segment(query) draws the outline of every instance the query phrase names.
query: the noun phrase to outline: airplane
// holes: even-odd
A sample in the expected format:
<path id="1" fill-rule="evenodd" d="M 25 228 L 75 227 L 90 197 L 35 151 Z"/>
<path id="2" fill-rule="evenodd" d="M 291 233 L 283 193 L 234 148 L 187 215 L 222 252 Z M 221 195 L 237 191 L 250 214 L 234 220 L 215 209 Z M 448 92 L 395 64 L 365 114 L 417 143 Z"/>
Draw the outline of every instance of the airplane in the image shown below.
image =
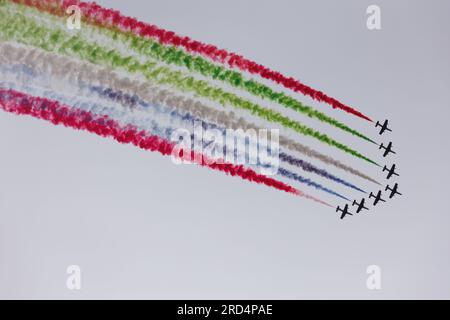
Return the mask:
<path id="1" fill-rule="evenodd" d="M 389 142 L 388 146 L 387 144 L 387 147 L 383 145 L 383 143 L 380 144 L 379 149 L 385 149 L 383 156 L 384 157 L 385 157 L 390 153 L 396 154 L 397 153 L 392 150 L 392 142 Z"/>
<path id="2" fill-rule="evenodd" d="M 387 179 L 388 179 L 393 175 L 399 176 L 399 174 L 395 172 L 396 165 L 394 163 L 389 170 L 387 167 L 388 166 L 384 166 L 383 170 L 381 171 L 385 172 L 383 171 L 388 171 Z"/>
<path id="3" fill-rule="evenodd" d="M 371 192 L 369 196 L 369 198 L 375 198 L 373 205 L 376 206 L 379 201 L 386 202 L 385 200 L 381 198 L 381 194 L 382 194 L 381 190 L 379 190 L 376 196 Z"/>
<path id="4" fill-rule="evenodd" d="M 381 127 L 379 134 L 381 135 L 382 134 L 387 130 L 388 131 L 393 131 L 389 128 L 388 127 L 388 120 L 386 119 L 383 124 L 381 124 L 379 123 L 381 122 L 377 121 L 375 127 Z"/>
<path id="5" fill-rule="evenodd" d="M 340 217 L 340 219 L 342 219 L 347 215 L 353 215 L 352 213 L 348 212 L 348 204 L 346 204 L 344 208 L 345 209 L 341 209 L 339 206 L 336 208 L 336 212 L 337 212 L 341 211 L 342 213 Z"/>
<path id="6" fill-rule="evenodd" d="M 398 187 L 398 183 L 395 183 L 394 187 L 392 188 L 391 189 L 389 185 L 386 186 L 385 191 L 386 191 L 390 190 L 391 192 L 389 196 L 389 198 L 392 198 L 395 194 L 402 195 L 402 194 L 397 191 Z"/>
<path id="7" fill-rule="evenodd" d="M 369 210 L 368 208 L 364 206 L 365 202 L 365 198 L 362 198 L 361 202 L 359 203 L 355 201 L 357 200 L 354 200 L 352 206 L 357 205 L 358 207 L 356 213 L 358 213 L 364 209 Z"/>

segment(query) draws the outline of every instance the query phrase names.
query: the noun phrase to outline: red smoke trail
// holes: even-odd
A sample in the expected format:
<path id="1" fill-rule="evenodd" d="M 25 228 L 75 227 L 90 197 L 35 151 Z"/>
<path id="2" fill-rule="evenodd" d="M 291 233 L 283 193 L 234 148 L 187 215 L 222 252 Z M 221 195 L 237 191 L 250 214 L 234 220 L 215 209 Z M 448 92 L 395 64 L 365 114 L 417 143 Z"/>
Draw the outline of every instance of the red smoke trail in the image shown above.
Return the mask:
<path id="1" fill-rule="evenodd" d="M 157 136 L 148 135 L 145 131 L 139 131 L 133 126 L 128 125 L 124 127 L 117 122 L 105 116 L 101 116 L 85 111 L 63 105 L 56 101 L 38 97 L 33 97 L 23 93 L 13 90 L 0 89 L 0 107 L 6 111 L 21 115 L 30 115 L 37 118 L 49 121 L 56 125 L 62 124 L 75 129 L 84 130 L 105 137 L 110 137 L 121 143 L 130 143 L 145 150 L 156 151 L 164 155 L 171 155 L 175 145 Z M 245 168 L 241 165 L 235 165 L 227 163 L 219 164 L 210 163 L 203 156 L 203 161 L 199 160 L 198 164 L 216 170 L 251 181 L 262 184 L 293 194 L 306 197 L 326 205 L 329 205 L 322 201 L 309 196 L 298 190 L 284 183 L 257 173 L 251 169 Z M 192 159 L 202 159 L 199 155 L 192 153 Z"/>
<path id="2" fill-rule="evenodd" d="M 326 103 L 336 109 L 340 109 L 364 119 L 372 122 L 371 119 L 359 111 L 349 106 L 344 104 L 320 91 L 314 89 L 291 77 L 287 77 L 277 71 L 272 70 L 266 67 L 244 57 L 209 44 L 205 44 L 199 41 L 193 40 L 186 36 L 180 36 L 173 32 L 139 21 L 134 18 L 123 16 L 119 11 L 103 8 L 95 3 L 88 3 L 75 0 L 12 0 L 17 3 L 23 3 L 51 13 L 60 15 L 64 14 L 67 7 L 75 4 L 79 6 L 83 14 L 82 16 L 90 22 L 100 26 L 116 29 L 119 28 L 121 31 L 128 32 L 144 37 L 156 38 L 163 44 L 184 47 L 188 52 L 200 54 L 214 61 L 218 61 L 231 67 L 236 67 L 240 69 L 273 81 L 285 87 L 310 97 L 318 101 Z"/>

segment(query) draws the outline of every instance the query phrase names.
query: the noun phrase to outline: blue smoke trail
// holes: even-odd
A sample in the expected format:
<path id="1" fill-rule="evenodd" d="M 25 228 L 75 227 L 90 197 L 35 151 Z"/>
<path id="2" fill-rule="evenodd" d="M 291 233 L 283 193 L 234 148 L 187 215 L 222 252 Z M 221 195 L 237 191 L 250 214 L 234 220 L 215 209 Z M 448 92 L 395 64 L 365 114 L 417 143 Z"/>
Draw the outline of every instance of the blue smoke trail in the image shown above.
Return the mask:
<path id="1" fill-rule="evenodd" d="M 280 160 L 300 168 L 307 172 L 311 172 L 361 192 L 366 193 L 366 192 L 358 187 L 319 168 L 306 161 L 296 158 L 281 151 L 279 154 Z M 97 93 L 101 96 L 107 97 L 116 102 L 127 105 L 132 108 L 139 105 L 145 108 L 149 108 L 151 107 L 156 108 L 160 112 L 166 112 L 168 111 L 163 111 L 161 106 L 150 104 L 142 100 L 136 95 L 132 96 L 118 91 L 114 91 L 111 89 L 94 86 L 89 88 L 93 91 Z M 176 117 L 182 120 L 192 123 L 201 121 L 202 125 L 205 130 L 212 129 L 216 129 L 225 132 L 224 128 L 212 123 L 207 123 L 200 119 L 195 117 L 188 113 L 182 114 L 175 110 L 171 110 L 169 114 L 173 117 Z"/>
<path id="2" fill-rule="evenodd" d="M 278 173 L 286 177 L 300 182 L 306 184 L 319 190 L 321 190 L 346 200 L 349 201 L 351 200 L 339 194 L 312 181 L 311 180 L 298 175 L 295 173 L 291 172 L 288 170 L 281 168 L 279 168 Z"/>
<path id="3" fill-rule="evenodd" d="M 281 160 L 290 164 L 301 168 L 306 171 L 315 173 L 321 176 L 329 179 L 349 187 L 364 193 L 368 193 L 367 192 L 352 184 L 344 180 L 333 175 L 322 169 L 320 169 L 309 163 L 305 161 L 291 156 L 285 153 L 280 152 L 279 156 Z"/>

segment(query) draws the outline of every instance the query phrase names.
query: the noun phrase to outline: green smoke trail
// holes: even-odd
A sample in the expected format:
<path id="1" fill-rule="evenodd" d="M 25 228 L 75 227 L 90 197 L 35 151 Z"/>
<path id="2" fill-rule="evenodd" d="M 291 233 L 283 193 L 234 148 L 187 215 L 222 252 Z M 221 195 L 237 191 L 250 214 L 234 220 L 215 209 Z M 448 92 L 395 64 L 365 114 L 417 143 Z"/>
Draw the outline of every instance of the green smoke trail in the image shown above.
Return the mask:
<path id="1" fill-rule="evenodd" d="M 206 77 L 225 82 L 234 87 L 243 89 L 252 94 L 269 100 L 306 115 L 341 129 L 351 134 L 373 143 L 373 140 L 333 118 L 306 105 L 282 92 L 276 92 L 269 87 L 252 79 L 245 79 L 241 73 L 231 70 L 229 70 L 222 66 L 214 64 L 199 56 L 194 56 L 187 53 L 183 50 L 175 47 L 163 45 L 154 40 L 143 38 L 130 34 L 105 30 L 104 32 L 115 38 L 129 44 L 131 48 L 140 53 L 162 61 L 168 64 L 173 64 L 184 67 L 191 71 L 197 72 Z"/>
<path id="2" fill-rule="evenodd" d="M 376 143 L 366 136 L 331 117 L 306 105 L 282 92 L 276 92 L 269 87 L 252 79 L 245 79 L 243 75 L 239 72 L 227 69 L 223 66 L 215 64 L 200 56 L 194 56 L 179 48 L 172 46 L 164 45 L 155 40 L 144 38 L 117 30 L 112 30 L 91 26 L 92 29 L 117 41 L 118 39 L 122 43 L 127 43 L 129 47 L 139 53 L 161 61 L 167 64 L 172 64 L 183 67 L 207 77 L 227 83 L 232 86 L 238 88 L 243 89 L 252 94 L 279 104 L 325 123 L 329 124 L 370 142 Z M 10 4 L 11 9 L 20 8 L 21 11 L 44 15 L 49 19 L 57 20 L 58 18 L 49 14 L 45 14 L 34 8 L 30 8 L 18 5 Z"/>
<path id="3" fill-rule="evenodd" d="M 241 73 L 227 69 L 222 66 L 214 64 L 199 56 L 193 56 L 186 53 L 182 50 L 174 47 L 166 46 L 152 40 L 138 37 L 133 35 L 121 33 L 117 36 L 129 42 L 131 47 L 138 52 L 152 57 L 162 61 L 168 64 L 173 64 L 186 67 L 190 71 L 194 71 L 201 74 L 206 77 L 210 77 L 215 80 L 219 80 L 227 83 L 234 87 L 243 89 L 252 94 L 269 100 L 301 113 L 329 124 L 361 138 L 374 144 L 373 140 L 333 118 L 306 105 L 282 92 L 276 92 L 269 87 L 252 79 L 245 79 Z"/>
<path id="4" fill-rule="evenodd" d="M 278 123 L 301 134 L 313 137 L 320 141 L 366 161 L 375 164 L 375 162 L 345 145 L 334 140 L 326 135 L 284 116 L 277 112 L 260 106 L 237 96 L 231 93 L 225 92 L 220 88 L 212 87 L 205 81 L 197 80 L 178 71 L 173 71 L 166 67 L 160 67 L 151 62 L 143 63 L 132 57 L 123 57 L 114 50 L 108 50 L 94 43 L 90 43 L 76 35 L 72 36 L 61 30 L 51 30 L 36 23 L 30 18 L 16 13 L 13 17 L 1 11 L 0 16 L 1 35 L 7 39 L 14 39 L 22 43 L 39 47 L 47 51 L 57 51 L 64 54 L 71 54 L 96 64 L 108 65 L 115 68 L 119 67 L 131 73 L 141 73 L 149 80 L 162 84 L 169 84 L 183 91 L 192 91 L 203 97 L 215 100 L 224 105 L 228 103 L 269 121 Z"/>

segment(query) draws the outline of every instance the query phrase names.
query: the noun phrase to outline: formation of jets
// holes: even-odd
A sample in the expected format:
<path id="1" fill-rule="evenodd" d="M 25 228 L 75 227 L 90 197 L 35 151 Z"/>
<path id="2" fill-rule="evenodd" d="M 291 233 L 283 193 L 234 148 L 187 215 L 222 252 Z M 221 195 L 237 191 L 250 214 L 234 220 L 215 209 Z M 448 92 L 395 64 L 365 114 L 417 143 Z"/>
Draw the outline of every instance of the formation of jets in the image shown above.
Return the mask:
<path id="1" fill-rule="evenodd" d="M 378 190 L 378 192 L 374 193 L 370 192 L 368 199 L 373 198 L 373 206 L 376 206 L 380 202 L 386 202 L 386 200 L 382 198 L 383 192 L 382 190 Z M 392 164 L 390 168 L 384 165 L 382 172 L 387 172 L 386 180 L 388 180 L 394 176 L 400 176 L 396 171 L 396 164 Z M 402 195 L 398 190 L 398 183 L 395 183 L 392 188 L 389 184 L 386 186 L 384 191 L 389 191 L 388 195 L 390 199 L 397 195 Z M 360 213 L 363 209 L 368 210 L 370 209 L 366 206 L 366 199 L 362 198 L 359 202 L 353 200 L 352 206 L 356 206 L 356 213 Z M 382 142 L 379 146 L 379 149 L 384 149 L 383 156 L 384 158 L 391 153 L 396 155 L 396 153 L 392 148 L 392 142 L 390 142 L 385 146 Z M 389 122 L 386 120 L 382 123 L 377 120 L 375 127 L 380 127 L 379 135 L 382 135 L 385 131 L 392 132 L 392 130 L 388 126 Z M 349 211 L 349 205 L 347 204 L 342 208 L 338 205 L 335 212 L 341 212 L 340 219 L 342 219 L 348 215 L 354 215 Z"/>

